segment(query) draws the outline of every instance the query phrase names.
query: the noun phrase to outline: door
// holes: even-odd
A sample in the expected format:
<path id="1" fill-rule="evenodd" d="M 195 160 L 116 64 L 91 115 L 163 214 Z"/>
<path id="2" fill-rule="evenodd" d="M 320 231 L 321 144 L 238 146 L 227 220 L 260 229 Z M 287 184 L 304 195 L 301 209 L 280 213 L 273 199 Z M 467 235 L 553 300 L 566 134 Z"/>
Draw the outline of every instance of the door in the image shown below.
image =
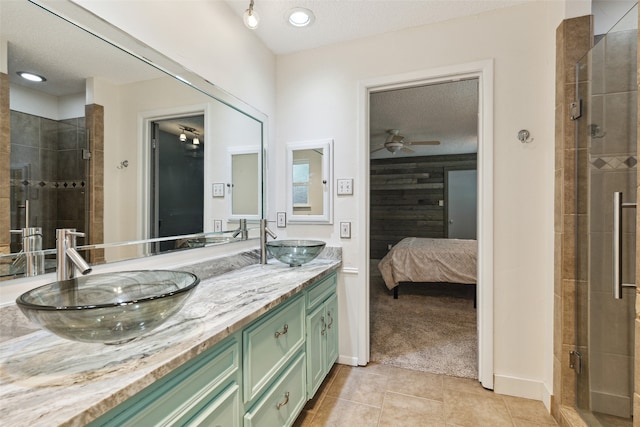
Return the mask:
<path id="1" fill-rule="evenodd" d="M 182 122 L 190 124 L 204 122 L 204 116 L 195 116 L 176 119 L 163 119 L 151 123 L 152 129 L 151 171 L 150 234 L 151 238 L 176 236 L 203 232 L 204 190 L 204 151 L 205 139 L 203 127 L 191 133 L 185 132 L 184 128 L 195 130 L 195 126 L 180 126 Z M 174 240 L 157 244 L 154 249 L 154 253 L 176 249 Z M 186 135 L 184 139 L 179 136 L 181 132 Z M 194 143 L 195 134 L 198 139 L 198 144 Z"/>
<path id="2" fill-rule="evenodd" d="M 477 170 L 449 170 L 447 173 L 447 206 L 447 237 L 458 239 L 477 239 Z"/>

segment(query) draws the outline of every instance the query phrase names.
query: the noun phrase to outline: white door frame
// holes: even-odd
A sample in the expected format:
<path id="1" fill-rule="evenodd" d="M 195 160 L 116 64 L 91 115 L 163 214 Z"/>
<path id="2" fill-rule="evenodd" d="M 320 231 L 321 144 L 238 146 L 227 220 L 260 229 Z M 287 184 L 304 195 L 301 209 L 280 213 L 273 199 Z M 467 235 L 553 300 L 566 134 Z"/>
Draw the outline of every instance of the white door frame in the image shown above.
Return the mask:
<path id="1" fill-rule="evenodd" d="M 358 259 L 359 281 L 358 291 L 361 311 L 358 315 L 357 336 L 358 364 L 365 365 L 369 362 L 370 350 L 369 307 L 369 234 L 370 230 L 369 215 L 369 163 L 370 159 L 369 128 L 369 93 L 381 90 L 414 86 L 466 78 L 479 78 L 478 163 L 478 265 L 477 304 L 479 349 L 478 378 L 484 388 L 493 389 L 494 383 L 494 369 L 493 356 L 494 352 L 493 319 L 493 114 L 493 59 L 476 62 L 456 65 L 370 79 L 360 81 L 358 87 L 358 142 L 359 158 L 363 160 L 358 175 L 358 183 L 360 187 L 358 232 L 359 236 L 365 236 Z"/>

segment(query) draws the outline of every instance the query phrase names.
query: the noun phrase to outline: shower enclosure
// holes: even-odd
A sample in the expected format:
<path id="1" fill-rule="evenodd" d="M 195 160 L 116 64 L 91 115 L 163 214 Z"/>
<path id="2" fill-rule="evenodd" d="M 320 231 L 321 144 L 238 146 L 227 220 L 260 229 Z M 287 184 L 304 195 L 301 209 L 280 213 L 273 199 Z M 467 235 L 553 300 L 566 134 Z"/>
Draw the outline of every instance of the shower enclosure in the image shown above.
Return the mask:
<path id="1" fill-rule="evenodd" d="M 637 161 L 637 19 L 637 5 L 605 35 L 596 37 L 594 46 L 585 57 L 576 64 L 576 101 L 571 110 L 571 115 L 576 124 L 577 182 L 576 210 L 579 214 L 577 230 L 576 264 L 577 268 L 576 311 L 577 349 L 572 355 L 572 362 L 577 372 L 576 407 L 589 426 L 632 426 L 634 374 L 635 269 Z"/>

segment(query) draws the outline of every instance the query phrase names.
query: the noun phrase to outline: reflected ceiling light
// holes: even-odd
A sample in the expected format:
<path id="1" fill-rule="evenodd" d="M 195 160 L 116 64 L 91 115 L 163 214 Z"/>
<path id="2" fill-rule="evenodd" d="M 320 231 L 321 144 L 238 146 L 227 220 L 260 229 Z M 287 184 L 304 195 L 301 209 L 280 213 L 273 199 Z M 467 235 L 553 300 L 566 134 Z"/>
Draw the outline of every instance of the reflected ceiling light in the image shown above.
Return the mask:
<path id="1" fill-rule="evenodd" d="M 18 71 L 17 74 L 21 77 L 27 80 L 34 82 L 42 82 L 46 81 L 46 78 L 40 75 L 34 73 L 23 71 Z"/>
<path id="2" fill-rule="evenodd" d="M 259 22 L 259 18 L 258 14 L 254 10 L 254 0 L 250 0 L 249 8 L 245 10 L 243 17 L 244 24 L 250 29 L 257 29 Z"/>
<path id="3" fill-rule="evenodd" d="M 304 27 L 310 25 L 315 21 L 315 17 L 312 11 L 308 9 L 300 7 L 296 7 L 289 10 L 286 15 L 288 21 L 292 26 L 299 27 Z"/>
<path id="4" fill-rule="evenodd" d="M 187 138 L 185 133 L 183 132 L 179 135 L 179 139 L 181 142 L 185 142 Z"/>
<path id="5" fill-rule="evenodd" d="M 199 141 L 198 134 L 196 133 L 194 133 L 194 137 L 192 142 L 194 146 L 195 145 L 199 145 L 200 143 L 200 139 Z"/>

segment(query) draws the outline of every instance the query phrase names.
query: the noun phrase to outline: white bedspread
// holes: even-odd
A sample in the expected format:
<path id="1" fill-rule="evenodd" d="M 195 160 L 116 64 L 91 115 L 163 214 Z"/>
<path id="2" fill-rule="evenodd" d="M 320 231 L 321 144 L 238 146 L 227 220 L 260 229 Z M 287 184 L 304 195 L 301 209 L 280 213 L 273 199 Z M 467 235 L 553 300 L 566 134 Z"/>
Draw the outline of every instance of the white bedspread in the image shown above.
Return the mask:
<path id="1" fill-rule="evenodd" d="M 387 287 L 391 290 L 401 282 L 439 282 L 469 284 L 475 284 L 477 280 L 477 240 L 419 238 L 410 237 L 402 240 L 392 248 L 390 252 L 379 262 L 378 266 Z"/>

